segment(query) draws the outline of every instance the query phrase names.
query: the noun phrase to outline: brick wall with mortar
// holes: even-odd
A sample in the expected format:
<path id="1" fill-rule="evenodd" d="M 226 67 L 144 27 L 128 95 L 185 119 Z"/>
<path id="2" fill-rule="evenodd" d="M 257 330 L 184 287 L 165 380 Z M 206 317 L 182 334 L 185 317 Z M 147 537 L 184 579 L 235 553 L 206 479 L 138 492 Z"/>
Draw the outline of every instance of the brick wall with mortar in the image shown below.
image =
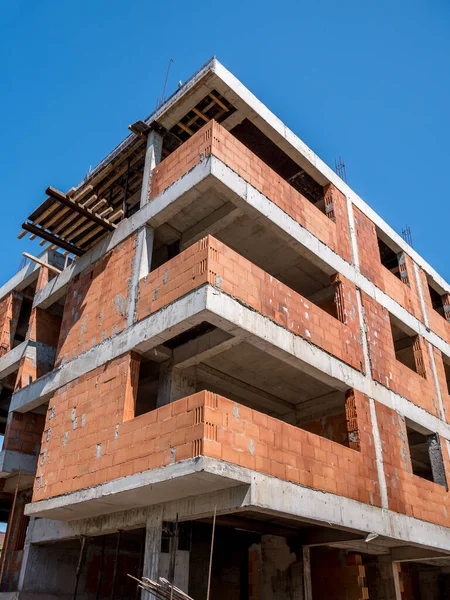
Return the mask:
<path id="1" fill-rule="evenodd" d="M 34 357 L 26 356 L 21 359 L 15 387 L 17 389 L 24 387 L 38 378 L 49 372 L 54 368 L 56 349 L 58 341 L 61 324 L 61 317 L 47 310 L 39 308 L 34 308 L 31 312 L 27 329 L 26 339 L 35 343 Z M 45 267 L 40 268 L 36 287 L 36 291 L 41 290 L 50 280 L 54 275 Z"/>
<path id="2" fill-rule="evenodd" d="M 407 436 L 405 419 L 395 411 L 376 402 L 376 411 L 382 445 L 384 468 L 386 478 L 389 508 L 394 511 L 406 514 L 422 520 L 428 521 L 448 527 L 450 510 L 450 497 L 445 487 L 413 474 Z M 450 462 L 446 442 L 441 439 L 442 454 L 445 467 L 447 480 L 450 481 Z"/>
<path id="3" fill-rule="evenodd" d="M 325 547 L 321 548 L 312 548 L 311 553 L 311 574 L 313 597 L 318 599 L 333 598 L 333 600 L 367 600 L 369 596 L 366 581 L 366 574 L 361 555 L 337 549 Z"/>
<path id="4" fill-rule="evenodd" d="M 9 412 L 3 443 L 3 449 L 6 450 L 18 451 L 27 454 L 38 455 L 40 451 L 40 447 L 46 419 L 45 415 L 41 415 L 33 413 L 25 413 Z"/>
<path id="5" fill-rule="evenodd" d="M 124 415 L 130 416 L 130 404 L 135 400 L 137 370 L 132 367 L 139 356 L 128 354 L 58 390 L 49 406 L 34 490 L 33 501 L 55 496 L 200 455 L 213 457 L 291 481 L 379 506 L 380 501 L 368 399 L 357 392 L 354 397 L 355 416 L 358 422 L 361 451 L 351 449 L 206 391 L 200 392 L 134 418 L 124 419 Z"/>
<path id="6" fill-rule="evenodd" d="M 22 295 L 18 292 L 12 291 L 0 301 L 0 357 L 2 356 L 12 349 L 13 345 L 13 342 L 22 302 Z"/>
<path id="7" fill-rule="evenodd" d="M 432 346 L 435 361 L 438 383 L 440 390 L 445 413 L 445 418 L 447 422 L 450 422 L 450 395 L 449 391 L 450 381 L 448 384 L 445 371 L 443 355 L 440 350 Z"/>
<path id="8" fill-rule="evenodd" d="M 375 380 L 421 407 L 432 414 L 440 417 L 439 401 L 433 378 L 428 345 L 421 337 L 417 336 L 420 349 L 416 354 L 416 358 L 421 359 L 421 364 L 417 366 L 423 371 L 424 376 L 422 376 L 398 361 L 395 354 L 394 345 L 390 323 L 389 312 L 378 303 L 366 294 L 362 292 L 362 299 L 365 312 L 370 359 L 372 368 L 372 375 Z"/>
<path id="9" fill-rule="evenodd" d="M 330 184 L 324 190 L 325 202 L 328 206 L 329 216 L 325 215 L 319 208 L 315 206 L 230 133 L 215 121 L 211 121 L 157 166 L 152 173 L 151 199 L 155 197 L 180 178 L 202 160 L 213 154 L 254 187 L 346 260 L 350 262 L 351 254 L 347 209 L 344 195 Z"/>
<path id="10" fill-rule="evenodd" d="M 429 327 L 441 337 L 445 340 L 450 340 L 450 321 L 436 311 L 433 307 L 428 285 L 428 281 L 425 272 L 421 269 L 419 269 L 419 276 L 422 284 L 423 294 L 429 321 Z"/>
<path id="11" fill-rule="evenodd" d="M 132 266 L 135 253 L 135 244 L 136 236 L 133 235 L 106 254 L 91 267 L 85 270 L 74 278 L 69 285 L 65 304 L 57 353 L 57 364 L 61 364 L 76 357 L 99 343 L 124 329 L 126 325 L 127 316 L 126 312 Z"/>
<path id="12" fill-rule="evenodd" d="M 412 260 L 407 254 L 403 252 L 408 279 L 408 284 L 404 283 L 384 266 L 381 261 L 376 228 L 373 222 L 354 205 L 353 210 L 361 273 L 418 319 L 423 322 L 423 318 L 414 270 L 414 264 Z"/>
<path id="13" fill-rule="evenodd" d="M 267 316 L 272 320 L 358 369 L 363 370 L 363 360 L 355 285 L 339 275 L 339 284 L 342 288 L 340 309 L 346 324 L 333 317 L 211 236 L 207 236 L 142 279 L 139 284 L 139 298 L 137 306 L 137 321 L 142 319 L 191 291 L 207 283 L 215 286 Z"/>

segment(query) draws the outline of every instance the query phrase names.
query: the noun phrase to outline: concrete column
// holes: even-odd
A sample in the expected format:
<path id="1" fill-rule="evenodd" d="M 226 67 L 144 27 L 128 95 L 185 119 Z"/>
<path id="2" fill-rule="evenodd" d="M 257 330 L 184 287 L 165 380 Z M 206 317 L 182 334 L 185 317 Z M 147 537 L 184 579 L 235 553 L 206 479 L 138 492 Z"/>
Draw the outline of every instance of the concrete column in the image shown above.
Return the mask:
<path id="1" fill-rule="evenodd" d="M 392 559 L 390 555 L 382 555 L 374 557 L 374 561 L 371 572 L 374 575 L 370 578 L 369 595 L 371 600 L 401 600 L 396 594 L 396 583 L 393 569 L 397 569 L 396 564 L 392 562 Z M 366 573 L 368 572 L 369 566 L 366 566 Z"/>
<path id="2" fill-rule="evenodd" d="M 194 368 L 183 369 L 173 366 L 171 359 L 161 364 L 161 368 L 158 387 L 157 400 L 157 407 L 160 407 L 195 393 L 196 389 L 195 372 Z"/>
<path id="3" fill-rule="evenodd" d="M 162 531 L 162 506 L 155 506 L 150 513 L 146 523 L 146 531 L 145 548 L 143 570 L 143 576 L 153 580 L 157 582 L 160 572 L 161 547 Z M 143 591 L 141 598 L 145 600 L 157 600 L 153 594 Z"/>
<path id="4" fill-rule="evenodd" d="M 152 172 L 156 165 L 161 161 L 163 138 L 161 134 L 154 130 L 152 130 L 148 136 L 147 141 L 146 153 L 145 158 L 143 180 L 142 184 L 140 206 L 144 206 L 149 200 Z"/>
<path id="5" fill-rule="evenodd" d="M 151 269 L 153 251 L 154 235 L 154 231 L 152 227 L 145 225 L 136 233 L 135 254 L 132 266 L 132 271 L 127 302 L 127 326 L 132 326 L 136 320 L 136 311 L 139 292 L 139 281 L 149 273 Z"/>

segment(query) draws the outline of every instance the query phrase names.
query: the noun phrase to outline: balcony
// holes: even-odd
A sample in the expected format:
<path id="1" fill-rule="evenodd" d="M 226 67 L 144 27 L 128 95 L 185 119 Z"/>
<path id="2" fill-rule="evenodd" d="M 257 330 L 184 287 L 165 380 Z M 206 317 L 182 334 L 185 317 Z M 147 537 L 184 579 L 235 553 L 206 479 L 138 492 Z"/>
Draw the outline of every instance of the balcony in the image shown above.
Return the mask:
<path id="1" fill-rule="evenodd" d="M 28 514 L 65 519 L 147 505 L 180 497 L 212 492 L 229 487 L 245 486 L 250 483 L 249 469 L 304 486 L 341 495 L 374 505 L 380 506 L 376 467 L 367 397 L 351 392 L 347 399 L 347 423 L 361 451 L 330 440 L 208 391 L 202 391 L 121 423 L 118 434 L 115 425 L 98 429 L 103 432 L 78 440 L 78 460 L 84 457 L 82 464 L 73 462 L 74 453 L 70 451 L 58 457 L 51 455 L 42 476 L 39 470 Z M 99 439 L 103 448 L 99 456 Z"/>
<path id="2" fill-rule="evenodd" d="M 314 203 L 295 188 L 296 182 L 295 176 L 287 180 L 260 158 L 234 135 L 212 120 L 153 169 L 150 200 L 155 198 L 176 182 L 180 181 L 191 171 L 212 156 L 229 168 L 293 219 L 347 261 L 351 259 L 347 212 L 345 198 L 334 186 L 328 186 L 322 189 L 322 200 Z M 176 220 L 168 223 L 186 236 L 185 228 L 195 224 L 195 214 L 207 217 L 209 208 L 223 208 L 224 196 L 228 196 L 231 190 L 222 190 L 213 198 L 205 196 L 202 206 L 188 214 L 184 213 L 184 221 Z M 282 153 L 287 160 L 291 160 L 276 145 L 273 149 Z M 204 189 L 190 190 L 190 193 L 204 192 Z M 270 161 L 270 154 L 264 158 Z M 254 145 L 256 152 L 260 146 Z M 165 235 L 171 236 L 166 230 Z"/>
<path id="3" fill-rule="evenodd" d="M 331 296 L 322 295 L 322 308 L 272 276 L 212 236 L 208 236 L 156 269 L 140 280 L 137 320 L 141 320 L 198 288 L 210 284 L 254 310 L 262 314 L 281 326 L 300 336 L 360 371 L 364 361 L 360 341 L 359 320 L 356 313 L 356 293 L 354 285 L 340 277 L 333 278 L 333 285 L 328 280 Z M 321 288 L 328 293 L 327 288 Z"/>

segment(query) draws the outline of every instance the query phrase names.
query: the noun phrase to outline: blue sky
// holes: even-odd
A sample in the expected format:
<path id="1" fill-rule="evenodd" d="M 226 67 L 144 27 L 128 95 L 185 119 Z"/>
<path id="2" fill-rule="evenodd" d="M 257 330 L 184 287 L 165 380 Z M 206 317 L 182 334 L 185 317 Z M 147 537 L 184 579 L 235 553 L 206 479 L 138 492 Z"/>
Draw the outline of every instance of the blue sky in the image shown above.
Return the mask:
<path id="1" fill-rule="evenodd" d="M 407 0 L 368 2 L 357 0 L 299 0 L 290 2 L 236 1 L 212 5 L 183 2 L 55 0 L 9 0 L 0 6 L 0 85 L 2 204 L 2 235 L 0 239 L 0 283 L 16 273 L 24 249 L 38 254 L 39 244 L 15 238 L 25 217 L 45 198 L 44 191 L 49 184 L 64 190 L 76 184 L 127 134 L 128 124 L 151 113 L 162 90 L 168 60 L 174 58 L 167 89 L 169 94 L 214 54 L 332 167 L 337 156 L 345 157 L 348 183 L 397 231 L 410 224 L 415 247 L 446 279 L 450 281 L 447 238 L 450 190 L 446 180 L 450 158 L 450 4 L 444 0 Z"/>

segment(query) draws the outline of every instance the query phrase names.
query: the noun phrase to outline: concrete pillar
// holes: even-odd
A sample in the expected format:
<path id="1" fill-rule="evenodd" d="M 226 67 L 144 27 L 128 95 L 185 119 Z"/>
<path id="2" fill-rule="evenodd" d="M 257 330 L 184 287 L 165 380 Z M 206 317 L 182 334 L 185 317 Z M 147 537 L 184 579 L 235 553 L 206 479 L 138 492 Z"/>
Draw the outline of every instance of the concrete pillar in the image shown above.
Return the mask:
<path id="1" fill-rule="evenodd" d="M 397 564 L 393 563 L 390 555 L 373 556 L 373 562 L 366 564 L 366 576 L 368 584 L 370 600 L 401 600 L 396 594 L 396 583 L 394 573 Z"/>
<path id="2" fill-rule="evenodd" d="M 152 510 L 146 522 L 146 531 L 145 548 L 143 570 L 143 576 L 153 580 L 157 582 L 160 572 L 161 544 L 162 534 L 162 506 L 155 506 Z M 142 592 L 142 598 L 145 600 L 157 600 L 153 594 L 146 592 Z"/>
<path id="3" fill-rule="evenodd" d="M 142 182 L 140 206 L 144 206 L 149 200 L 151 185 L 152 172 L 156 165 L 161 161 L 163 137 L 160 133 L 153 129 L 148 135 L 144 167 L 143 182 Z"/>
<path id="4" fill-rule="evenodd" d="M 136 233 L 135 254 L 132 266 L 132 272 L 127 303 L 127 326 L 132 326 L 136 320 L 136 315 L 137 303 L 139 295 L 139 281 L 151 272 L 154 238 L 154 231 L 152 227 L 145 225 Z"/>
<path id="5" fill-rule="evenodd" d="M 171 360 L 161 364 L 161 368 L 158 387 L 157 400 L 157 407 L 160 407 L 192 394 L 196 392 L 195 372 L 195 368 L 181 369 L 174 366 Z"/>

